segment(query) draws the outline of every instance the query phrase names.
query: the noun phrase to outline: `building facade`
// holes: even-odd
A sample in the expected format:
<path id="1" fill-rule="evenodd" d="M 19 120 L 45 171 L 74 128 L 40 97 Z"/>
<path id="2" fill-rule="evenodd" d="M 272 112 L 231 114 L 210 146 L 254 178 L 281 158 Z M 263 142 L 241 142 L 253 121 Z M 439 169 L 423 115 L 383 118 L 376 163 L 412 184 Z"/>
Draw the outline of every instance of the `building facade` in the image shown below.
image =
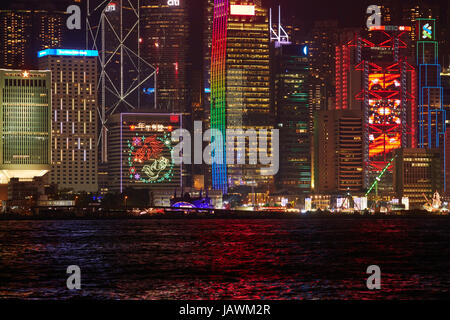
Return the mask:
<path id="1" fill-rule="evenodd" d="M 183 123 L 182 115 L 173 113 L 121 113 L 113 116 L 111 122 L 111 141 L 109 152 L 108 172 L 109 190 L 122 193 L 129 188 L 154 190 L 165 189 L 172 190 L 183 187 L 183 164 L 176 165 L 172 156 L 173 146 L 171 138 L 171 132 L 182 127 Z"/>
<path id="2" fill-rule="evenodd" d="M 276 118 L 276 125 L 279 130 L 280 138 L 279 142 L 281 155 L 279 171 L 275 178 L 277 190 L 285 190 L 297 194 L 308 194 L 311 190 L 311 151 L 312 133 L 309 122 L 311 107 L 311 81 L 308 52 L 304 45 L 283 45 L 274 49 L 273 60 L 273 77 L 274 103 Z"/>
<path id="3" fill-rule="evenodd" d="M 436 24 L 434 19 L 424 19 L 418 18 L 416 27 L 417 33 L 417 55 L 416 53 L 418 72 L 418 119 L 419 123 L 418 138 L 418 146 L 422 148 L 437 148 L 441 150 L 441 157 L 444 181 L 443 184 L 445 192 L 446 186 L 446 119 L 446 112 L 443 102 L 443 96 L 444 92 L 441 82 L 441 68 L 438 57 L 438 43 L 435 36 L 436 32 Z"/>
<path id="4" fill-rule="evenodd" d="M 140 0 L 105 1 L 101 0 L 90 0 L 87 9 L 87 25 L 86 40 L 88 48 L 99 52 L 98 58 L 99 62 L 98 109 L 99 121 L 101 126 L 99 138 L 100 157 L 102 165 L 108 162 L 109 119 L 112 115 L 127 112 L 141 111 L 143 109 L 156 108 L 155 90 L 156 68 L 143 58 L 143 39 L 141 35 L 144 24 L 142 10 L 140 10 Z"/>
<path id="5" fill-rule="evenodd" d="M 45 175 L 51 168 L 51 84 L 51 76 L 49 71 L 8 70 L 0 68 L 0 128 L 2 139 L 0 139 L 0 183 L 6 183 L 12 178 L 17 178 L 21 180 L 28 180 Z"/>
<path id="6" fill-rule="evenodd" d="M 401 147 L 416 146 L 417 142 L 416 133 L 417 111 L 416 93 L 417 81 L 416 69 L 410 55 L 409 36 L 412 27 L 404 26 L 381 26 L 371 28 L 368 32 L 355 35 L 353 39 L 336 47 L 336 109 L 362 110 L 364 127 L 363 134 L 363 167 L 364 173 L 363 188 L 367 189 L 392 158 L 394 150 Z M 378 186 L 384 194 L 392 193 L 392 173 L 390 168 L 388 172 Z"/>
<path id="7" fill-rule="evenodd" d="M 431 199 L 436 191 L 442 193 L 442 181 L 440 151 L 437 149 L 415 148 L 402 148 L 395 151 L 397 156 L 394 162 L 393 177 L 394 175 L 394 188 L 396 195 L 400 200 L 403 197 L 409 197 L 410 209 L 421 209 L 426 202 L 426 198 Z"/>
<path id="8" fill-rule="evenodd" d="M 71 190 L 75 192 L 97 192 L 98 188 L 98 155 L 97 140 L 98 134 L 97 129 L 98 125 L 97 106 L 97 60 L 98 52 L 87 50 L 57 49 L 46 49 L 38 53 L 39 59 L 39 69 L 44 70 L 50 70 L 52 74 L 52 116 L 52 169 L 49 175 L 49 183 L 56 184 L 60 190 Z"/>
<path id="9" fill-rule="evenodd" d="M 38 9 L 28 10 L 22 10 L 10 9 L 8 10 L 0 10 L 0 68 L 25 68 L 29 69 L 37 67 L 37 60 L 35 52 L 39 50 L 58 47 L 62 46 L 63 40 L 63 27 L 65 27 L 64 13 L 53 10 Z"/>
<path id="10" fill-rule="evenodd" d="M 363 145 L 362 136 L 364 128 L 362 114 L 361 110 L 329 110 L 316 113 L 315 120 L 314 145 L 314 161 L 313 180 L 312 184 L 314 192 L 320 194 L 338 192 L 345 192 L 360 193 L 363 189 Z"/>
<path id="11" fill-rule="evenodd" d="M 188 9 L 189 1 L 183 0 L 170 1 L 166 0 L 144 0 L 140 2 L 141 26 L 140 47 L 142 58 L 152 65 L 157 69 L 156 96 L 157 103 L 156 108 L 165 112 L 186 112 L 188 105 L 188 62 L 189 30 Z M 147 101 L 144 96 L 143 101 Z"/>
<path id="12" fill-rule="evenodd" d="M 445 152 L 446 154 L 445 167 L 450 169 L 450 112 L 450 66 L 442 70 L 441 74 L 441 78 L 443 89 L 443 100 L 444 108 L 446 111 L 446 140 L 445 138 L 446 143 Z M 450 170 L 445 170 L 446 191 L 447 195 L 450 195 Z"/>
<path id="13" fill-rule="evenodd" d="M 260 6 L 259 2 L 248 1 L 244 2 L 223 0 L 215 2 L 214 10 L 211 65 L 211 128 L 220 131 L 222 136 L 226 138 L 226 129 L 244 130 L 253 129 L 257 130 L 273 128 L 273 113 L 270 107 L 270 68 L 269 49 L 270 37 L 267 11 Z M 221 190 L 225 193 L 231 188 L 243 187 L 268 189 L 273 183 L 273 176 L 267 176 L 261 175 L 261 166 L 255 165 L 226 164 L 225 143 L 223 149 L 216 151 L 223 160 L 219 163 L 212 163 L 212 188 Z"/>

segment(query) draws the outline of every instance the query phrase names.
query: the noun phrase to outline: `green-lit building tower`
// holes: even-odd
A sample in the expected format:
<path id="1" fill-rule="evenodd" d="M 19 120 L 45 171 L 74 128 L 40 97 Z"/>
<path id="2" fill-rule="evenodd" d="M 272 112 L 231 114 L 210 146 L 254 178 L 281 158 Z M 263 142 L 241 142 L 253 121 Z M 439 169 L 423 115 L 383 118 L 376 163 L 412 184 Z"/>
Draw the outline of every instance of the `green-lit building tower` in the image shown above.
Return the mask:
<path id="1" fill-rule="evenodd" d="M 35 177 L 43 176 L 50 170 L 51 158 L 51 96 L 50 92 L 51 84 L 50 71 L 31 71 L 0 69 L 0 129 L 1 133 L 0 146 L 0 183 L 7 183 L 12 178 L 18 178 L 22 180 L 30 180 Z"/>

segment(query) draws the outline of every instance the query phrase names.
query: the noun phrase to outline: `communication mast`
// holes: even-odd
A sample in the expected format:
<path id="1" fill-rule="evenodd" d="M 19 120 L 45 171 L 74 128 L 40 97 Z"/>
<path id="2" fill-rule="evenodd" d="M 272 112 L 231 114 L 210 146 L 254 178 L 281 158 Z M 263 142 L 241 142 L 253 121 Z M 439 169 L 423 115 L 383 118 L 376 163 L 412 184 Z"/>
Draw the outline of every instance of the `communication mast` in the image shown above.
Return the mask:
<path id="1" fill-rule="evenodd" d="M 270 38 L 271 41 L 275 41 L 275 46 L 278 47 L 282 45 L 292 44 L 289 40 L 289 36 L 285 30 L 282 26 L 281 21 L 281 6 L 278 6 L 278 23 L 277 30 L 273 30 L 272 15 L 272 10 L 270 7 L 269 14 Z"/>

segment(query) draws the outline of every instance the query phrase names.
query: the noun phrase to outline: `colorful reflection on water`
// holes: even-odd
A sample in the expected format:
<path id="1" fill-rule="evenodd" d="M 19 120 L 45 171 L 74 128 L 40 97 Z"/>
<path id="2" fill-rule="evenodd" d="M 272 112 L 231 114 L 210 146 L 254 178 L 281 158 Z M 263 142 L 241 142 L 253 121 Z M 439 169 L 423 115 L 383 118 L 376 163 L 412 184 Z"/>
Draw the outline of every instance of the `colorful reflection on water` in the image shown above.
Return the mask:
<path id="1" fill-rule="evenodd" d="M 0 297 L 29 298 L 68 298 L 77 297 L 103 299 L 380 299 L 444 298 L 449 296 L 450 271 L 450 220 L 445 218 L 405 218 L 385 219 L 340 217 L 328 218 L 237 220 L 103 220 L 79 221 L 0 221 Z M 79 265 L 82 271 L 82 291 L 69 291 L 66 287 L 66 267 L 73 264 Z M 382 273 L 382 290 L 371 291 L 366 288 L 366 267 L 373 264 L 379 265 Z"/>

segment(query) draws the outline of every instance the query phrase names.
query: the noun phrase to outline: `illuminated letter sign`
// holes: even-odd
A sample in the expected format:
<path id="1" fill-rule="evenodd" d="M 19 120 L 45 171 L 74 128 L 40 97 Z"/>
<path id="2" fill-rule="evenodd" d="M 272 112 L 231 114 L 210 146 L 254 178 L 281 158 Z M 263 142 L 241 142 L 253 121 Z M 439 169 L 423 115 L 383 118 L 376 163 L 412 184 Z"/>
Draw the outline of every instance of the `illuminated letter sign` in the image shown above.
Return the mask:
<path id="1" fill-rule="evenodd" d="M 111 12 L 116 11 L 116 4 L 111 2 L 105 9 L 105 12 Z"/>
<path id="2" fill-rule="evenodd" d="M 230 14 L 233 15 L 252 16 L 256 15 L 255 14 L 255 6 L 253 5 L 230 5 Z"/>
<path id="3" fill-rule="evenodd" d="M 435 20 L 433 19 L 423 19 L 419 18 L 418 17 L 417 22 L 416 34 L 419 41 L 435 41 Z"/>
<path id="4" fill-rule="evenodd" d="M 180 5 L 180 1 L 178 0 L 168 0 L 167 5 L 170 6 L 178 6 Z"/>
<path id="5" fill-rule="evenodd" d="M 67 49 L 47 49 L 38 52 L 38 57 L 42 57 L 50 55 L 59 56 L 78 56 L 93 57 L 97 57 L 98 55 L 98 51 L 94 50 L 87 50 Z"/>

